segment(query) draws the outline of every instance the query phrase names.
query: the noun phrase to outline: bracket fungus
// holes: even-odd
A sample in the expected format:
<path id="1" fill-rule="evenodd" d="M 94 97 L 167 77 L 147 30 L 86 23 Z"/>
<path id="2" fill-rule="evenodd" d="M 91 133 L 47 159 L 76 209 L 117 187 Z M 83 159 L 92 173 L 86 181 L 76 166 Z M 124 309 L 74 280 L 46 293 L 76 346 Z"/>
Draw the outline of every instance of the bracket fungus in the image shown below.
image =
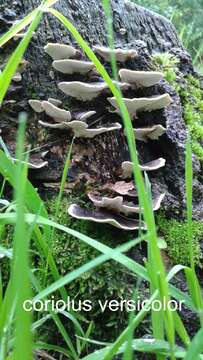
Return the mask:
<path id="1" fill-rule="evenodd" d="M 106 90 L 108 89 L 108 87 L 107 83 L 103 82 L 96 82 L 88 83 L 77 81 L 74 81 L 70 82 L 60 82 L 58 85 L 59 89 L 65 93 L 67 95 L 83 101 L 90 101 L 94 99 L 100 95 Z M 115 81 L 113 79 L 113 83 L 117 86 L 123 91 L 127 90 L 130 86 L 129 84 Z"/>
<path id="2" fill-rule="evenodd" d="M 95 68 L 94 63 L 90 62 L 77 60 L 68 59 L 64 59 L 62 60 L 57 60 L 53 61 L 52 65 L 54 69 L 62 73 L 67 74 L 72 74 L 77 73 L 85 75 Z"/>
<path id="3" fill-rule="evenodd" d="M 51 98 L 48 98 L 48 102 L 53 104 L 54 105 L 58 107 L 59 106 L 62 104 L 62 101 L 58 99 L 53 98 L 49 97 Z"/>
<path id="4" fill-rule="evenodd" d="M 124 63 L 125 62 L 129 59 L 133 59 L 134 58 L 138 55 L 136 50 L 132 49 L 124 50 L 119 48 L 115 49 L 111 49 L 103 46 L 93 46 L 93 50 L 99 55 L 107 62 L 110 62 L 111 60 L 111 54 L 113 54 L 118 62 Z"/>
<path id="5" fill-rule="evenodd" d="M 161 109 L 167 106 L 171 103 L 171 99 L 169 95 L 167 94 L 162 94 L 164 95 L 159 95 L 146 98 L 132 98 L 134 99 L 123 98 L 124 101 L 129 113 L 132 117 L 136 115 L 137 112 L 146 111 L 150 111 L 154 110 Z M 107 98 L 109 102 L 116 110 L 112 112 L 120 113 L 119 105 L 118 104 L 115 97 Z"/>
<path id="6" fill-rule="evenodd" d="M 85 101 L 89 101 L 99 96 L 103 91 L 103 90 L 107 88 L 107 84 L 104 82 L 89 83 L 85 83 L 77 81 L 72 81 L 74 82 L 60 82 L 58 85 L 59 89 L 65 93 L 65 94 L 75 98 L 79 100 Z"/>
<path id="7" fill-rule="evenodd" d="M 89 192 L 87 197 L 91 200 L 95 207 L 100 208 L 104 208 L 104 209 L 112 211 L 116 213 L 122 213 L 126 215 L 126 216 L 130 214 L 139 214 L 141 210 L 139 206 L 133 202 L 126 201 L 122 196 L 111 197 L 103 196 Z M 157 211 L 160 207 L 162 201 L 165 195 L 164 193 L 158 195 L 152 199 L 152 205 L 153 211 Z"/>
<path id="8" fill-rule="evenodd" d="M 136 139 L 145 142 L 147 142 L 148 139 L 153 140 L 158 140 L 158 138 L 164 134 L 166 130 L 162 125 L 155 125 L 151 127 L 141 128 L 135 128 L 134 130 L 134 134 Z"/>
<path id="9" fill-rule="evenodd" d="M 102 210 L 92 210 L 81 208 L 79 205 L 75 204 L 71 204 L 68 209 L 68 211 L 69 215 L 75 218 L 80 219 L 92 221 L 98 223 L 103 223 L 112 225 L 120 229 L 125 230 L 131 231 L 132 230 L 137 230 L 141 228 L 146 231 L 146 225 L 142 222 L 136 219 L 133 219 L 127 218 L 118 214 L 114 214 L 110 212 Z"/>
<path id="10" fill-rule="evenodd" d="M 73 57 L 77 54 L 78 50 L 76 49 L 72 46 L 64 44 L 56 43 L 48 43 L 44 48 L 45 52 L 52 57 L 53 60 L 60 60 L 67 59 Z"/>
<path id="11" fill-rule="evenodd" d="M 121 69 L 119 72 L 119 75 L 122 82 L 126 82 L 131 84 L 135 84 L 136 87 L 149 87 L 156 84 L 157 83 L 161 80 L 163 79 L 163 73 L 159 72 L 151 71 L 138 71 L 125 69 Z"/>
<path id="12" fill-rule="evenodd" d="M 160 168 L 165 166 L 166 160 L 163 158 L 158 158 L 158 159 L 151 161 L 140 166 L 141 171 L 154 171 L 160 169 Z M 122 178 L 130 178 L 132 174 L 133 170 L 133 163 L 129 161 L 124 161 L 121 166 L 122 168 L 123 173 L 122 174 Z"/>
<path id="13" fill-rule="evenodd" d="M 120 123 L 117 123 L 109 124 L 109 126 L 103 126 L 95 128 L 88 128 L 88 124 L 82 121 L 76 120 L 72 120 L 74 121 L 67 122 L 63 122 L 56 124 L 52 124 L 40 121 L 39 122 L 42 126 L 54 129 L 71 129 L 73 132 L 75 137 L 78 138 L 92 138 L 98 135 L 108 132 L 121 129 L 122 127 Z"/>
<path id="14" fill-rule="evenodd" d="M 12 80 L 15 82 L 20 82 L 22 80 L 22 76 L 20 72 L 17 72 L 13 75 Z"/>
<path id="15" fill-rule="evenodd" d="M 35 112 L 40 113 L 44 112 L 44 108 L 42 106 L 42 101 L 33 99 L 29 99 L 31 100 L 28 100 L 28 102 L 31 107 Z"/>
<path id="16" fill-rule="evenodd" d="M 122 181 L 117 181 L 116 183 L 109 185 L 108 186 L 109 189 L 116 193 L 120 195 L 125 195 L 131 197 L 137 197 L 137 193 L 135 189 L 135 187 L 133 181 L 128 182 Z"/>
<path id="17" fill-rule="evenodd" d="M 47 115 L 48 115 L 53 118 L 56 122 L 69 121 L 71 120 L 71 114 L 69 111 L 62 109 L 59 108 L 52 103 L 48 101 L 42 101 L 42 107 Z"/>
<path id="18" fill-rule="evenodd" d="M 75 114 L 75 119 L 81 121 L 85 121 L 89 118 L 96 114 L 96 111 L 88 111 L 86 112 L 79 112 Z"/>

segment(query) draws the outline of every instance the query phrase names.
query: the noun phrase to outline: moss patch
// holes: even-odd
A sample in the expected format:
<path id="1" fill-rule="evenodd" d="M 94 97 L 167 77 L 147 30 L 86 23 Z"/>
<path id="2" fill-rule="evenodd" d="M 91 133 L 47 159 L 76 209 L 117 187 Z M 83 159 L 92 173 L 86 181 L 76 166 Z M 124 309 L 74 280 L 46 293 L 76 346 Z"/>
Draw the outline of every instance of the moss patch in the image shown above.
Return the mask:
<path id="1" fill-rule="evenodd" d="M 178 70 L 178 59 L 174 56 L 168 53 L 162 54 L 157 54 L 152 57 L 152 68 L 163 72 L 165 78 L 176 90 L 180 97 L 182 103 L 183 109 L 183 116 L 186 124 L 189 130 L 192 142 L 192 147 L 193 151 L 199 160 L 203 161 L 203 146 L 202 148 L 203 140 L 203 91 L 201 88 L 199 79 L 198 79 L 191 75 L 183 76 Z"/>
<path id="2" fill-rule="evenodd" d="M 167 243 L 168 247 L 167 248 L 168 254 L 173 264 L 189 265 L 190 261 L 189 256 L 189 240 L 187 231 L 188 227 L 187 228 L 187 223 L 182 221 L 180 222 L 174 219 L 170 220 L 166 219 L 163 214 L 157 215 L 157 222 L 158 230 L 160 234 L 164 238 Z M 193 221 L 193 248 L 195 263 L 196 265 L 200 265 L 201 261 L 200 240 L 203 240 L 203 224 L 197 221 Z"/>

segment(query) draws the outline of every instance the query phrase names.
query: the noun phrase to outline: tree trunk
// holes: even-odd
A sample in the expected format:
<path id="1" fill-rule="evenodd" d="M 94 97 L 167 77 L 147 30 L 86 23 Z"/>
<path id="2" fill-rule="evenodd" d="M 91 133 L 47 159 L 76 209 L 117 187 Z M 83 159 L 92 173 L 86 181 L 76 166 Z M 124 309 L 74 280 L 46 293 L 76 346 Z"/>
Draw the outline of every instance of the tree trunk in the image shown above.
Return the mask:
<path id="1" fill-rule="evenodd" d="M 80 75 L 68 76 L 51 71 L 51 59 L 44 51 L 44 46 L 49 42 L 56 42 L 71 44 L 79 49 L 78 44 L 61 24 L 51 15 L 45 15 L 25 55 L 29 63 L 23 74 L 22 82 L 17 84 L 12 82 L 6 99 L 2 108 L 1 126 L 3 138 L 12 153 L 15 147 L 15 132 L 19 110 L 27 110 L 28 116 L 27 142 L 34 148 L 41 147 L 40 152 L 47 150 L 46 159 L 48 163 L 48 168 L 30 171 L 30 177 L 39 183 L 59 181 L 66 153 L 67 145 L 72 141 L 69 132 L 58 131 L 48 131 L 37 124 L 41 116 L 33 112 L 28 105 L 28 99 L 37 99 L 46 100 L 50 97 L 61 99 L 65 109 L 85 111 L 96 109 L 97 113 L 95 120 L 102 118 L 97 124 L 119 121 L 120 117 L 109 112 L 107 108 L 109 104 L 103 96 L 89 103 L 73 100 L 64 96 L 56 86 L 59 81 L 72 80 L 85 81 Z M 166 109 L 149 112 L 142 112 L 136 120 L 136 127 L 160 124 L 167 127 L 167 133 L 157 140 L 146 143 L 137 142 L 140 161 L 142 163 L 161 157 L 166 158 L 166 166 L 161 169 L 149 175 L 155 192 L 161 191 L 166 193 L 163 207 L 169 213 L 181 215 L 184 209 L 184 194 L 185 190 L 184 175 L 184 155 L 186 135 L 185 123 L 182 117 L 182 108 L 179 96 L 169 84 L 163 80 L 158 84 L 149 88 L 139 89 L 134 92 L 134 97 L 143 97 L 166 93 L 170 94 L 173 101 Z M 150 62 L 150 56 L 155 53 L 169 52 L 175 55 L 180 59 L 179 70 L 184 73 L 194 73 L 190 57 L 184 49 L 172 24 L 165 18 L 136 5 L 129 1 L 119 0 L 111 0 L 115 41 L 115 48 L 137 49 L 139 56 L 122 66 L 129 69 L 144 70 L 149 70 Z M 121 163 L 129 159 L 129 155 L 124 131 L 114 131 L 96 137 L 92 139 L 79 139 L 74 142 L 72 166 L 69 172 L 69 180 L 75 182 L 83 177 L 92 184 L 103 185 L 110 181 L 118 181 L 121 170 Z M 107 39 L 105 25 L 105 19 L 100 0 L 60 0 L 55 7 L 72 22 L 89 45 L 107 45 Z M 0 7 L 0 32 L 4 33 L 14 20 L 21 18 L 40 3 L 40 0 L 15 1 L 2 0 Z M 13 39 L 2 51 L 2 64 L 6 61 L 8 54 L 14 49 L 15 43 Z M 195 180 L 198 191 L 202 188 L 197 179 L 199 172 L 199 163 L 195 160 Z M 200 217 L 203 212 L 196 198 L 195 203 L 196 217 Z M 111 75 L 110 66 L 105 63 L 107 69 Z M 14 104 L 8 100 L 17 100 Z M 83 53 L 82 59 L 87 59 Z"/>

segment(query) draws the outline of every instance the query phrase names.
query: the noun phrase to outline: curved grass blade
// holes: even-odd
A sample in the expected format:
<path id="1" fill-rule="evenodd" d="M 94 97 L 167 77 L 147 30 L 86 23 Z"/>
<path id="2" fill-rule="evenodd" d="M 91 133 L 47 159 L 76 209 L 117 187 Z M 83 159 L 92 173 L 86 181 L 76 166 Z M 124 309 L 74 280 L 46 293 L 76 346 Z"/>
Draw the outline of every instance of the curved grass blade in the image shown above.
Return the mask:
<path id="1" fill-rule="evenodd" d="M 185 360 L 197 359 L 195 360 L 203 359 L 203 355 L 200 356 L 200 355 L 203 351 L 203 340 L 202 342 L 203 336 L 203 326 L 196 334 L 193 339 L 189 348 L 184 359 Z"/>

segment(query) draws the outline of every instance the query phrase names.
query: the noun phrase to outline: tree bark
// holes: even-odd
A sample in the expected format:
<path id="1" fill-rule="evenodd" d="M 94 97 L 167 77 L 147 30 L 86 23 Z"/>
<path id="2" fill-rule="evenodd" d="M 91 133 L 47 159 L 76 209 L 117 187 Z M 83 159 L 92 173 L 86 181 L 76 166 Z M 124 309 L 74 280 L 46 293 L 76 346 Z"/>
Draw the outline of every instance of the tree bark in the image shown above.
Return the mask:
<path id="1" fill-rule="evenodd" d="M 32 112 L 27 103 L 29 99 L 34 98 L 46 100 L 49 96 L 63 100 L 63 107 L 76 110 L 97 110 L 97 118 L 103 117 L 99 124 L 117 121 L 120 117 L 110 114 L 107 109 L 108 103 L 103 97 L 89 103 L 78 102 L 64 96 L 57 87 L 58 82 L 65 79 L 82 81 L 80 76 L 63 76 L 57 73 L 50 77 L 51 63 L 51 58 L 45 54 L 43 47 L 49 42 L 56 42 L 72 44 L 79 49 L 78 44 L 61 24 L 51 15 L 45 15 L 26 53 L 25 57 L 29 64 L 23 75 L 22 83 L 11 85 L 5 102 L 2 108 L 1 126 L 3 138 L 11 151 L 15 149 L 15 132 L 19 110 L 27 110 L 28 116 L 27 142 L 34 148 L 43 146 L 43 150 L 50 150 L 46 158 L 49 164 L 48 168 L 31 172 L 31 178 L 39 183 L 58 181 L 61 175 L 67 146 L 71 141 L 71 136 L 66 132 L 44 130 L 38 124 L 39 116 Z M 146 144 L 138 143 L 139 158 L 141 162 L 146 162 L 162 156 L 166 159 L 166 166 L 149 176 L 155 191 L 161 191 L 166 193 L 164 204 L 165 210 L 173 214 L 182 214 L 185 202 L 184 197 L 185 188 L 184 177 L 184 158 L 185 142 L 187 133 L 182 115 L 182 108 L 179 96 L 171 86 L 164 80 L 159 85 L 135 91 L 134 96 L 150 96 L 158 94 L 169 93 L 173 101 L 166 109 L 152 112 L 142 112 L 136 121 L 136 126 L 145 126 L 155 124 L 161 124 L 167 128 L 167 133 L 157 141 L 150 141 Z M 180 60 L 179 70 L 184 73 L 194 73 L 190 57 L 184 49 L 170 21 L 129 1 L 119 0 L 111 0 L 115 41 L 115 47 L 137 49 L 139 56 L 134 60 L 128 61 L 123 67 L 139 70 L 149 70 L 150 62 L 150 56 L 155 53 L 171 52 L 177 56 Z M 85 173 L 85 181 L 90 180 L 95 184 L 105 184 L 106 182 L 119 180 L 121 165 L 122 161 L 130 159 L 124 132 L 117 131 L 98 136 L 90 140 L 76 140 L 73 150 L 73 159 L 71 168 L 69 172 L 69 180 L 75 181 Z M 105 19 L 100 0 L 61 0 L 54 6 L 72 22 L 89 45 L 108 45 L 105 24 Z M 4 32 L 16 18 L 21 18 L 40 3 L 40 0 L 15 1 L 2 0 L 0 8 L 0 33 Z M 8 55 L 14 48 L 16 42 L 12 41 L 2 50 L 2 64 L 6 61 Z M 200 164 L 195 160 L 194 164 L 195 168 L 196 185 L 199 191 L 201 186 L 198 180 Z M 196 217 L 200 217 L 203 211 L 196 200 Z M 8 100 L 16 100 L 16 104 L 11 104 Z M 105 65 L 111 75 L 110 65 Z M 125 34 L 120 30 L 125 28 Z M 84 54 L 82 59 L 87 59 Z"/>

